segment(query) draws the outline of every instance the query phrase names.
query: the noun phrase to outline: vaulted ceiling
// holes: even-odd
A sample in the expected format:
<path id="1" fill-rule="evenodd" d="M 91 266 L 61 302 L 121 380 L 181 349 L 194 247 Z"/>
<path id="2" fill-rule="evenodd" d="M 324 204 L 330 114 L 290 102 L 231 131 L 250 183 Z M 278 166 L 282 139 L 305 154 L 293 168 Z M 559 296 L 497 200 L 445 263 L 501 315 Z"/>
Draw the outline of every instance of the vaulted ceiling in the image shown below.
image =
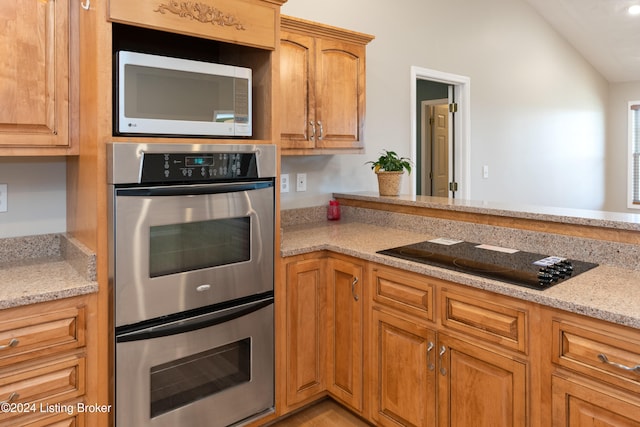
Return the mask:
<path id="1" fill-rule="evenodd" d="M 640 81 L 640 15 L 631 15 L 626 11 L 630 6 L 636 4 L 640 5 L 640 0 L 526 0 L 598 70 L 611 83 L 634 81 Z"/>

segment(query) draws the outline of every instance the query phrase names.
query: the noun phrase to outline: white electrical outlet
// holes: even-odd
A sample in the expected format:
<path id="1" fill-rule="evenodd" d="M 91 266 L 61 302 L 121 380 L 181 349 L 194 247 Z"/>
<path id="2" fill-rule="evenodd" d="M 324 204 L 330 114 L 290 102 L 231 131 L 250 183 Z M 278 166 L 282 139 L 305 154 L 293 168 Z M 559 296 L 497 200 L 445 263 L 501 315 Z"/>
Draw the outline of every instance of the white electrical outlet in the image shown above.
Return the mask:
<path id="1" fill-rule="evenodd" d="M 296 175 L 296 191 L 301 192 L 303 192 L 307 190 L 307 174 L 305 173 L 300 173 Z"/>
<path id="2" fill-rule="evenodd" d="M 8 198 L 7 193 L 8 189 L 8 185 L 6 184 L 0 184 L 0 212 L 7 212 L 8 210 L 7 202 Z"/>
<path id="3" fill-rule="evenodd" d="M 488 179 L 489 177 L 489 167 L 488 165 L 484 165 L 482 169 L 482 175 L 484 179 Z"/>
<path id="4" fill-rule="evenodd" d="M 290 191 L 289 188 L 290 188 L 289 183 L 290 183 L 289 178 L 289 174 L 281 174 L 280 177 L 280 189 L 281 193 L 286 193 Z"/>

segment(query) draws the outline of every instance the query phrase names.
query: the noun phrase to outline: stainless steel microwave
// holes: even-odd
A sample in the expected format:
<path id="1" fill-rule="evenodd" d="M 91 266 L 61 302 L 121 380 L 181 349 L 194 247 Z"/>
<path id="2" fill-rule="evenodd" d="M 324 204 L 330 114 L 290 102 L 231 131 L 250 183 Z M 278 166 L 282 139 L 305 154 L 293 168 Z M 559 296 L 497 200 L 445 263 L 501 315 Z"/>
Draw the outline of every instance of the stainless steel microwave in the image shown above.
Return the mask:
<path id="1" fill-rule="evenodd" d="M 227 137 L 247 137 L 252 135 L 252 73 L 251 69 L 227 65 L 169 57 L 120 50 L 117 54 L 116 119 L 115 130 L 117 134 L 136 134 L 182 136 Z"/>

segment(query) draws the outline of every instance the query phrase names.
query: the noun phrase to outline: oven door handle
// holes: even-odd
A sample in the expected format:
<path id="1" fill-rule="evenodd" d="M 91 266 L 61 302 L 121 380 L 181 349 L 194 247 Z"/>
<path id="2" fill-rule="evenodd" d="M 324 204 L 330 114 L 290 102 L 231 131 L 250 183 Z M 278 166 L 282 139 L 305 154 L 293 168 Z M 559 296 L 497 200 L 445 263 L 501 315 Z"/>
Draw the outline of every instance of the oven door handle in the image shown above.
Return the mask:
<path id="1" fill-rule="evenodd" d="M 169 196 L 192 195 L 215 194 L 238 192 L 255 190 L 272 187 L 274 185 L 272 181 L 265 181 L 263 182 L 237 183 L 198 185 L 187 185 L 164 187 L 125 188 L 116 190 L 116 196 Z"/>
<path id="2" fill-rule="evenodd" d="M 270 305 L 273 304 L 274 298 L 270 297 L 264 299 L 221 310 L 211 313 L 173 322 L 167 324 L 154 326 L 135 331 L 124 333 L 120 335 L 116 334 L 116 342 L 119 343 L 137 341 L 163 337 L 189 332 L 213 326 L 240 318 Z"/>

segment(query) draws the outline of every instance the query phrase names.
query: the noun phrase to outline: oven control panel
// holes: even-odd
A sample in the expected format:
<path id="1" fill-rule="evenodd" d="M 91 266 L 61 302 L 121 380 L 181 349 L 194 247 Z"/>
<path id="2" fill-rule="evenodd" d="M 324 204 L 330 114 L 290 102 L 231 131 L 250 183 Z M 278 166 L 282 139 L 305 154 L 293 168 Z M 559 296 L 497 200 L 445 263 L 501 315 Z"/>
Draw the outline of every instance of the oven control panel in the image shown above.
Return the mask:
<path id="1" fill-rule="evenodd" d="M 141 183 L 197 182 L 206 182 L 250 178 L 254 179 L 258 178 L 255 153 L 145 153 L 143 158 L 141 176 Z"/>

